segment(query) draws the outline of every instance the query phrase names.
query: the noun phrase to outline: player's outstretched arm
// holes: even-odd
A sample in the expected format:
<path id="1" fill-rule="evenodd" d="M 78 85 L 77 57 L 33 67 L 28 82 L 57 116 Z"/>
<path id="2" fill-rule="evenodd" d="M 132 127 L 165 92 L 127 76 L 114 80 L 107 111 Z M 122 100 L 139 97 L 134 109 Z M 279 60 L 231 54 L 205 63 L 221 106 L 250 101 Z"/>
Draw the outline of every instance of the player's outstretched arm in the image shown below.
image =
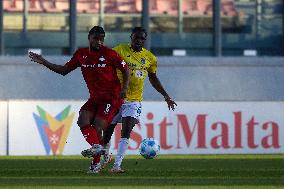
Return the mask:
<path id="1" fill-rule="evenodd" d="M 29 56 L 31 60 L 32 61 L 37 63 L 40 64 L 44 65 L 44 66 L 53 71 L 64 76 L 65 75 L 72 71 L 72 69 L 71 69 L 66 66 L 54 64 L 49 62 L 40 55 L 32 52 L 29 52 Z"/>
<path id="2" fill-rule="evenodd" d="M 177 106 L 176 102 L 173 100 L 171 98 L 167 93 L 163 87 L 156 74 L 157 73 L 148 73 L 149 79 L 150 82 L 153 87 L 161 94 L 162 94 L 168 106 L 169 110 L 171 110 L 169 109 L 175 110 L 175 106 Z"/>

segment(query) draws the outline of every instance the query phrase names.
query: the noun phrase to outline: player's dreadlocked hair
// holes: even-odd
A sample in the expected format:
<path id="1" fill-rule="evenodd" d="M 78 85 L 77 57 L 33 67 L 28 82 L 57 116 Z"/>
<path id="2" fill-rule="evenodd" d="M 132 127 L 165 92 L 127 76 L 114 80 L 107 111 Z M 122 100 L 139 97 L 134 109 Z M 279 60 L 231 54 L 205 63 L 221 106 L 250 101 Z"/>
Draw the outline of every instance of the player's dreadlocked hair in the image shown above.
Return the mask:
<path id="1" fill-rule="evenodd" d="M 88 39 L 89 37 L 89 36 L 95 33 L 100 34 L 104 34 L 105 36 L 105 32 L 103 28 L 99 26 L 93 26 L 95 27 L 91 28 L 88 34 Z"/>
<path id="2" fill-rule="evenodd" d="M 147 38 L 147 32 L 144 28 L 140 27 L 134 27 L 132 30 L 132 34 L 133 34 L 137 32 L 141 32 L 145 33 L 145 34 Z"/>

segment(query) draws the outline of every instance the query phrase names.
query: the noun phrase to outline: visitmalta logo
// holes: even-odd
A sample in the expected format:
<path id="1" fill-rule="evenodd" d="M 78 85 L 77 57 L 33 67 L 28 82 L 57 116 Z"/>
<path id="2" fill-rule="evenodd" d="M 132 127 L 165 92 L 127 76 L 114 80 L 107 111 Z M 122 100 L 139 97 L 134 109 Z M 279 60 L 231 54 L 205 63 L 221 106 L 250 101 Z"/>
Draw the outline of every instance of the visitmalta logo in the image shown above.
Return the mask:
<path id="1" fill-rule="evenodd" d="M 37 106 L 37 110 L 39 114 L 39 115 L 33 113 L 33 116 L 37 125 L 38 130 L 40 135 L 47 155 L 50 155 L 50 151 L 51 149 L 53 155 L 61 155 L 64 149 L 69 132 L 72 125 L 72 123 L 74 116 L 74 112 L 72 112 L 69 116 L 71 106 L 69 105 L 62 111 L 57 115 L 54 117 L 52 116 L 42 108 L 39 106 Z"/>

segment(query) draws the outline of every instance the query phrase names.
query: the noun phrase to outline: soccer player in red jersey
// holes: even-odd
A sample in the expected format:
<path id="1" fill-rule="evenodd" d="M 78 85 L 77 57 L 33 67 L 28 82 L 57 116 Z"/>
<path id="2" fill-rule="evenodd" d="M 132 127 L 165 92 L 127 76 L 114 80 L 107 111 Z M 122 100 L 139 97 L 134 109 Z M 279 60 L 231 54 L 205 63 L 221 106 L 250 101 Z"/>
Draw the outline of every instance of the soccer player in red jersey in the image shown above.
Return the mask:
<path id="1" fill-rule="evenodd" d="M 100 159 L 100 155 L 103 151 L 102 142 L 103 144 L 102 136 L 102 132 L 111 122 L 113 118 L 119 110 L 124 98 L 125 98 L 129 79 L 129 72 L 127 64 L 122 59 L 115 51 L 103 45 L 105 35 L 104 28 L 95 25 L 89 32 L 88 36 L 89 44 L 89 48 L 81 48 L 76 51 L 71 59 L 64 65 L 59 65 L 51 63 L 42 57 L 42 56 L 32 52 L 29 52 L 29 56 L 31 60 L 39 64 L 41 64 L 53 71 L 64 76 L 80 66 L 80 68 L 84 79 L 87 85 L 90 95 L 90 97 L 86 103 L 80 109 L 78 121 L 77 123 L 85 139 L 92 146 L 89 149 L 82 151 L 82 155 L 86 157 L 94 157 L 88 172 L 93 173 L 97 173 L 101 171 Z M 117 75 L 116 69 L 119 69 L 123 74 L 123 81 L 121 85 Z"/>

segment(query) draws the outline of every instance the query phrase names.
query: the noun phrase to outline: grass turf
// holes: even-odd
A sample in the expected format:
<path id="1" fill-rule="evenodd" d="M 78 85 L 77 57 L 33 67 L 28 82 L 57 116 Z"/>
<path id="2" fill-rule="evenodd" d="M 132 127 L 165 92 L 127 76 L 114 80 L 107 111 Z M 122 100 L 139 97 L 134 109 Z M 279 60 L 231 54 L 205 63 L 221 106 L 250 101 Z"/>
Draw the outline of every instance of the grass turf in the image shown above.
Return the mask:
<path id="1" fill-rule="evenodd" d="M 202 189 L 225 188 L 256 188 L 260 189 L 273 188 L 284 188 L 284 155 L 160 155 L 157 159 L 151 160 L 146 160 L 139 156 L 126 156 L 123 165 L 127 172 L 123 174 L 113 174 L 109 173 L 110 165 L 99 174 L 93 174 L 91 175 L 86 173 L 90 160 L 77 156 L 27 156 L 23 157 L 7 156 L 0 157 L 0 188 L 40 188 L 66 188 L 70 189 L 97 188 L 129 188 L 133 189 L 138 188 L 197 188 Z"/>

